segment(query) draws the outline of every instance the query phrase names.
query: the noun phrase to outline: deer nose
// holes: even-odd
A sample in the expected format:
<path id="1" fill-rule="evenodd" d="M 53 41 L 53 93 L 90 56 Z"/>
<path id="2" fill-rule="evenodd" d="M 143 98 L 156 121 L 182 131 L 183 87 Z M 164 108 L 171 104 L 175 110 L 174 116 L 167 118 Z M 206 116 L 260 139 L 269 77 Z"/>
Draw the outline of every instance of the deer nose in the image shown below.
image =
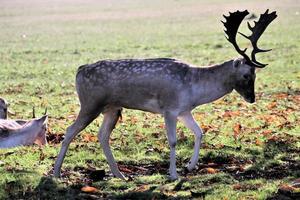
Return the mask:
<path id="1" fill-rule="evenodd" d="M 252 97 L 243 98 L 249 103 L 254 103 L 255 101 L 255 96 L 250 96 Z"/>
<path id="2" fill-rule="evenodd" d="M 255 101 L 255 96 L 254 96 L 249 99 L 249 103 L 254 103 Z"/>

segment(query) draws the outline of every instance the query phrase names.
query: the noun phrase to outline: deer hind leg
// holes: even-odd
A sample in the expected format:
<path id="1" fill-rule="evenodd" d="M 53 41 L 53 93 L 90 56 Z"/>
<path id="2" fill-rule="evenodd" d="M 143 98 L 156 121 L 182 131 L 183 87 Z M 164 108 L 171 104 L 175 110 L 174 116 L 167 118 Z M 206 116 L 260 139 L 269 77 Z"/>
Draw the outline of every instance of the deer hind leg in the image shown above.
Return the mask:
<path id="1" fill-rule="evenodd" d="M 190 160 L 187 166 L 187 169 L 190 171 L 194 169 L 195 168 L 198 161 L 199 156 L 200 148 L 202 137 L 203 132 L 194 119 L 191 113 L 189 112 L 183 114 L 178 117 L 180 121 L 182 121 L 185 126 L 192 131 L 195 135 L 194 151 L 193 155 Z"/>
<path id="2" fill-rule="evenodd" d="M 56 177 L 60 177 L 61 169 L 62 164 L 69 146 L 69 145 L 75 136 L 92 122 L 101 112 L 103 108 L 101 106 L 100 108 L 89 113 L 86 109 L 82 108 L 81 109 L 77 118 L 73 124 L 67 128 L 67 131 L 64 140 L 63 140 L 61 148 L 56 160 L 54 167 L 54 176 Z"/>
<path id="3" fill-rule="evenodd" d="M 117 178 L 125 179 L 124 175 L 119 171 L 118 166 L 111 151 L 109 144 L 109 141 L 110 135 L 116 124 L 120 115 L 121 110 L 116 108 L 114 109 L 110 109 L 104 112 L 104 118 L 98 134 L 98 138 L 102 147 L 103 151 L 108 162 L 110 168 L 114 176 L 119 177 Z"/>
<path id="4" fill-rule="evenodd" d="M 176 169 L 176 150 L 175 152 L 176 144 L 176 130 L 177 116 L 176 116 L 173 114 L 168 112 L 164 114 L 164 118 L 166 126 L 168 140 L 170 148 L 170 164 L 169 171 L 170 179 L 172 180 L 176 180 L 178 177 Z"/>

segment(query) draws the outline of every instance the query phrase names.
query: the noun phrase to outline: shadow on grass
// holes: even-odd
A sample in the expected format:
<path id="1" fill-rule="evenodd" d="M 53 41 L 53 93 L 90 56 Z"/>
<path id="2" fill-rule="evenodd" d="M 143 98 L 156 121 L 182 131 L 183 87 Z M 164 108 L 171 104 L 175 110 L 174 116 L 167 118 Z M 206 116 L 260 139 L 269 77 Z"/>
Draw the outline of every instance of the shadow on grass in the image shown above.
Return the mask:
<path id="1" fill-rule="evenodd" d="M 25 189 L 24 186 L 27 183 L 34 181 L 35 180 L 28 178 L 30 177 L 34 177 L 36 174 L 36 172 L 22 169 L 13 168 L 9 167 L 11 168 L 1 169 L 0 172 L 2 175 L 6 174 L 9 172 L 10 174 L 6 176 L 3 176 L 3 178 L 0 182 L 0 199 L 5 199 L 5 198 L 9 199 L 13 199 L 15 198 L 10 198 L 20 191 L 25 191 L 23 190 L 28 188 Z"/>
<path id="2" fill-rule="evenodd" d="M 6 184 L 6 192 L 10 191 L 9 187 L 22 187 L 23 191 L 16 193 L 12 193 L 8 195 L 9 199 L 181 199 L 200 198 L 204 199 L 208 195 L 214 193 L 214 187 L 220 184 L 232 184 L 236 181 L 241 182 L 245 180 L 259 179 L 272 180 L 278 180 L 289 177 L 296 178 L 300 176 L 300 161 L 296 159 L 300 152 L 299 148 L 296 147 L 294 139 L 283 139 L 279 139 L 267 142 L 261 151 L 247 151 L 239 148 L 238 151 L 244 151 L 249 154 L 250 159 L 240 158 L 227 152 L 226 149 L 222 150 L 208 152 L 200 161 L 198 170 L 191 172 L 186 172 L 184 169 L 179 172 L 182 177 L 190 176 L 188 177 L 198 177 L 195 179 L 188 179 L 178 182 L 168 193 L 160 192 L 159 188 L 169 182 L 162 181 L 156 182 L 146 190 L 140 191 L 137 189 L 141 183 L 136 182 L 137 175 L 142 176 L 150 176 L 157 173 L 166 174 L 168 170 L 168 162 L 160 162 L 148 164 L 140 164 L 132 162 L 119 162 L 120 170 L 128 177 L 132 179 L 128 181 L 128 185 L 136 185 L 134 189 L 130 191 L 126 191 L 120 187 L 110 191 L 106 189 L 115 187 L 108 181 L 101 181 L 99 186 L 94 186 L 99 190 L 93 193 L 86 193 L 81 191 L 81 188 L 86 185 L 86 179 L 89 179 L 90 183 L 94 182 L 91 177 L 91 173 L 86 169 L 71 169 L 82 175 L 81 179 L 76 179 L 68 177 L 64 177 L 61 182 L 49 177 L 42 177 L 37 186 L 33 189 L 28 188 L 25 192 L 23 182 L 12 182 Z M 277 199 L 279 198 L 292 199 L 294 194 L 283 194 L 276 191 L 268 199 Z M 215 176 L 207 177 L 207 171 L 204 170 L 209 167 L 216 168 L 220 173 Z M 180 197 L 173 195 L 180 191 L 190 192 L 189 197 Z M 178 169 L 183 168 L 186 160 L 178 159 Z M 188 188 L 182 184 L 192 181 L 196 184 Z M 251 163 L 252 166 L 248 169 L 243 170 L 239 167 Z M 25 173 L 36 173 L 32 172 L 15 171 L 13 172 L 21 175 Z M 105 174 L 105 179 L 110 179 L 110 175 Z M 201 187 L 201 191 L 196 189 Z"/>
<path id="3" fill-rule="evenodd" d="M 65 186 L 64 187 L 58 184 L 53 178 L 49 177 L 42 177 L 39 184 L 34 190 L 25 192 L 21 192 L 13 195 L 9 195 L 8 199 L 54 199 L 58 200 L 63 199 L 79 199 L 87 200 L 110 199 L 143 199 L 147 200 L 156 199 L 189 199 L 182 197 L 176 197 L 176 198 L 159 193 L 153 191 L 156 187 L 151 188 L 148 190 L 140 192 L 129 192 L 121 194 L 106 193 L 100 191 L 92 193 L 86 193 L 81 191 L 82 185 L 80 184 Z"/>
<path id="4" fill-rule="evenodd" d="M 6 188 L 6 195 L 5 199 L 67 199 L 68 197 L 72 197 L 76 196 L 76 191 L 71 188 L 61 188 L 50 178 L 46 177 L 42 177 L 38 185 L 38 186 L 33 189 L 28 188 L 24 188 L 24 183 L 20 182 L 22 181 L 17 181 L 9 185 L 13 188 L 11 188 L 7 190 Z M 17 189 L 16 186 L 22 186 L 22 189 Z"/>
<path id="5" fill-rule="evenodd" d="M 270 140 L 265 143 L 263 150 L 262 156 L 258 157 L 253 166 L 249 169 L 242 173 L 240 173 L 238 179 L 251 179 L 255 178 L 274 179 L 280 179 L 291 176 L 296 177 L 300 177 L 300 162 L 296 159 L 300 152 L 300 149 L 295 146 L 297 137 L 287 136 L 284 138 L 278 138 L 275 140 Z"/>

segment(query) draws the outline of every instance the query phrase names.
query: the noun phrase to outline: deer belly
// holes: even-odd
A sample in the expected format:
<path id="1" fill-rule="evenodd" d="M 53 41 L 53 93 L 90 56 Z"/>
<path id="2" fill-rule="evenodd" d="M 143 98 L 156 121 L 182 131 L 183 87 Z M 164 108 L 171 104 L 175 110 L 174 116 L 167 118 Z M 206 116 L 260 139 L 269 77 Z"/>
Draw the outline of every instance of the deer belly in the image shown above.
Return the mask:
<path id="1" fill-rule="evenodd" d="M 122 107 L 130 109 L 134 109 L 139 110 L 146 111 L 154 113 L 161 113 L 161 109 L 162 110 L 157 99 L 145 99 L 141 100 L 137 100 L 139 101 L 133 100 L 135 101 L 130 101 L 120 102 L 119 106 Z"/>

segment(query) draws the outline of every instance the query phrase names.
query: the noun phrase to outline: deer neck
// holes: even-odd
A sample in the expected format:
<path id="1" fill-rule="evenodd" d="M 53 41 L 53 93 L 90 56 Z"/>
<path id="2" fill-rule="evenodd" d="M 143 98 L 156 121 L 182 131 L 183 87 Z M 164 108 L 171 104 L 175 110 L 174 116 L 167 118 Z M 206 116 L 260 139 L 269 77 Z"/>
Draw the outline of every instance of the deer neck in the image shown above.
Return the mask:
<path id="1" fill-rule="evenodd" d="M 233 59 L 222 64 L 216 65 L 210 67 L 200 68 L 193 68 L 194 71 L 192 77 L 192 95 L 193 103 L 195 106 L 211 102 L 220 98 L 227 94 L 232 92 L 234 83 L 234 73 L 232 69 Z"/>

